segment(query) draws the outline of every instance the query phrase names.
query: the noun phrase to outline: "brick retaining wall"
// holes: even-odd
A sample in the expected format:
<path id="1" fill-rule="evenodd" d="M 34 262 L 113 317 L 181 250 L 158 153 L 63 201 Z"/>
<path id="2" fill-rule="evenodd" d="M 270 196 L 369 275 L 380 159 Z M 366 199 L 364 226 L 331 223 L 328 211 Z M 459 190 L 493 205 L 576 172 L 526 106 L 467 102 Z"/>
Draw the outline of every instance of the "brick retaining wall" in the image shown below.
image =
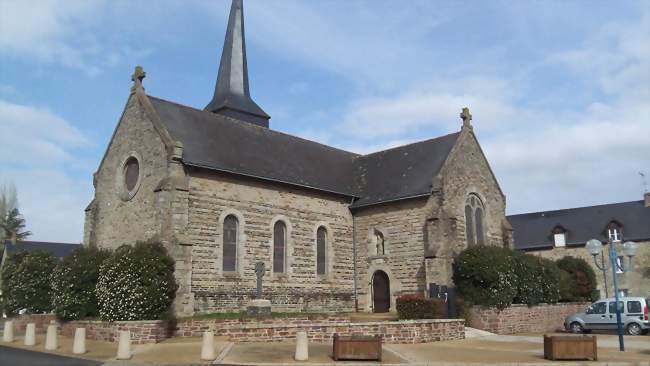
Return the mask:
<path id="1" fill-rule="evenodd" d="M 14 318 L 6 319 L 13 321 L 14 331 L 20 334 L 24 333 L 28 323 L 35 323 L 35 328 L 37 333 L 45 332 L 47 327 L 52 320 L 56 320 L 55 314 L 30 314 L 28 315 L 21 315 Z"/>
<path id="2" fill-rule="evenodd" d="M 86 338 L 94 340 L 112 342 L 118 342 L 119 338 L 119 332 L 127 330 L 130 331 L 132 343 L 136 344 L 153 343 L 159 342 L 169 337 L 168 322 L 161 320 L 152 320 L 150 321 L 120 321 L 116 322 L 94 321 L 76 321 L 64 322 L 60 324 L 60 334 L 69 337 L 73 337 L 76 328 L 86 328 Z"/>
<path id="3" fill-rule="evenodd" d="M 212 331 L 218 336 L 228 336 L 231 342 L 275 342 L 295 339 L 297 331 L 306 331 L 309 339 L 316 342 L 328 342 L 332 340 L 334 334 L 345 335 L 359 335 L 368 336 L 381 335 L 386 343 L 420 343 L 464 338 L 464 319 L 443 319 L 379 322 L 352 323 L 348 317 L 322 317 L 311 319 L 305 318 L 282 318 L 266 319 L 258 321 L 254 319 L 234 320 L 194 320 L 178 321 L 173 335 L 181 337 L 193 337 L 200 336 L 203 331 Z"/>
<path id="4" fill-rule="evenodd" d="M 510 334 L 530 332 L 551 332 L 563 329 L 564 318 L 569 315 L 585 310 L 589 303 L 563 303 L 559 304 L 542 304 L 537 306 L 529 307 L 526 305 L 514 305 L 499 312 L 496 308 L 488 308 L 477 306 L 472 307 L 470 311 L 471 315 L 470 325 L 474 328 L 480 329 L 499 334 Z"/>
<path id="5" fill-rule="evenodd" d="M 204 331 L 212 331 L 218 336 L 227 336 L 232 342 L 270 342 L 294 340 L 298 331 L 306 331 L 310 340 L 317 342 L 330 342 L 335 333 L 345 336 L 354 335 L 370 336 L 381 335 L 386 343 L 420 343 L 464 338 L 464 319 L 443 319 L 352 323 L 348 316 L 319 316 L 313 317 L 300 316 L 287 318 L 249 319 L 228 319 L 180 320 L 172 324 L 162 320 L 105 322 L 101 321 L 73 321 L 58 323 L 61 335 L 73 337 L 75 328 L 86 328 L 87 339 L 111 342 L 118 342 L 120 330 L 130 330 L 132 342 L 136 344 L 157 343 L 170 336 L 181 337 L 200 337 Z M 37 331 L 42 332 L 54 317 L 53 315 L 26 315 L 13 319 L 17 331 L 23 332 L 27 323 L 32 322 L 37 323 Z"/>

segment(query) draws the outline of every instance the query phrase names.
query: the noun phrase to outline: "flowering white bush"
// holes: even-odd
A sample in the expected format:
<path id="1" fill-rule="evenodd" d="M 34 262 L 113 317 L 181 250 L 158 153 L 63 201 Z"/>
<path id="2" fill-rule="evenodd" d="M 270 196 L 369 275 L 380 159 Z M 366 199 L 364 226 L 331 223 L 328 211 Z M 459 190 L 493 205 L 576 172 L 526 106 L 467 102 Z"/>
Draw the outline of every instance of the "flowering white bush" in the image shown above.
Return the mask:
<path id="1" fill-rule="evenodd" d="M 52 300 L 54 307 L 54 311 L 58 318 L 65 320 L 72 320 L 99 316 L 98 305 L 95 291 L 98 280 L 100 265 L 109 257 L 110 252 L 92 247 L 82 247 L 74 251 L 57 265 L 52 276 Z"/>
<path id="2" fill-rule="evenodd" d="M 151 241 L 147 242 L 139 242 L 133 247 L 126 245 L 119 247 L 111 257 L 102 264 L 98 283 L 96 289 L 99 306 L 100 317 L 104 320 L 112 321 L 121 320 L 145 320 L 158 319 L 168 310 L 174 299 L 177 286 L 174 276 L 174 261 L 167 253 L 163 245 L 157 242 Z"/>
<path id="3" fill-rule="evenodd" d="M 51 287 L 50 276 L 56 264 L 56 260 L 47 252 L 38 250 L 31 252 L 19 252 L 7 258 L 2 273 L 2 283 L 3 305 L 4 310 L 8 315 L 13 315 L 24 309 L 25 312 L 34 314 L 50 312 L 52 310 L 51 299 L 52 288 Z"/>

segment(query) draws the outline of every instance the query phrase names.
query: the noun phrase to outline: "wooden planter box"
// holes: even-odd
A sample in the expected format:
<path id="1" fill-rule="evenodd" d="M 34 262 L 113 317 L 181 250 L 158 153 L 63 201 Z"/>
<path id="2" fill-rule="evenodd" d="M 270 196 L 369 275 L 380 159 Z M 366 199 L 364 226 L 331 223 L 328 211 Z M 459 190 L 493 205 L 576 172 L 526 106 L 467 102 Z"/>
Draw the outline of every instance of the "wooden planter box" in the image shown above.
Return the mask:
<path id="1" fill-rule="evenodd" d="M 544 358 L 548 360 L 582 360 L 589 359 L 595 361 L 597 360 L 597 345 L 596 336 L 582 335 L 550 335 L 544 334 Z"/>
<path id="2" fill-rule="evenodd" d="M 344 360 L 372 360 L 381 361 L 382 357 L 382 336 L 365 337 L 341 336 L 334 334 L 333 341 L 333 357 L 335 361 Z"/>

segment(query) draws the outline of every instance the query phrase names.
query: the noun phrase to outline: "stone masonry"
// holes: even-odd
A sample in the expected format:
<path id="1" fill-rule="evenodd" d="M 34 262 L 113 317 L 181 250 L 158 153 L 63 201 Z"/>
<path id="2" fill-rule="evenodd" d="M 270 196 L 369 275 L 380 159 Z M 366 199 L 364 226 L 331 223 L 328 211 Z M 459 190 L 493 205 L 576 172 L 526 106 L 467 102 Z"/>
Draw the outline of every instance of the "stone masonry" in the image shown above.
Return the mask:
<path id="1" fill-rule="evenodd" d="M 565 329 L 563 325 L 565 317 L 575 313 L 584 311 L 590 304 L 588 303 L 561 303 L 557 304 L 542 304 L 530 307 L 526 305 L 513 305 L 501 311 L 495 308 L 487 308 L 475 306 L 470 309 L 470 322 L 472 327 L 498 334 L 505 334 L 554 332 Z"/>

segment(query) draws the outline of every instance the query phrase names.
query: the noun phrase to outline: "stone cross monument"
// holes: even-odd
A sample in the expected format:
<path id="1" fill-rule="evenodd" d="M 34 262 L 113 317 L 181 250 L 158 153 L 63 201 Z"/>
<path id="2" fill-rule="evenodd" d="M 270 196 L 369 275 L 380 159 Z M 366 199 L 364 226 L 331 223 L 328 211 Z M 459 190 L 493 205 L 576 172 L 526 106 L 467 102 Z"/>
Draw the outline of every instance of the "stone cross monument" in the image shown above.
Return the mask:
<path id="1" fill-rule="evenodd" d="M 262 299 L 263 279 L 265 272 L 265 266 L 264 262 L 257 262 L 255 265 L 255 271 L 257 282 L 256 294 L 256 298 L 250 301 L 247 307 L 247 312 L 249 315 L 260 316 L 271 315 L 271 304 L 270 300 L 266 299 Z"/>

